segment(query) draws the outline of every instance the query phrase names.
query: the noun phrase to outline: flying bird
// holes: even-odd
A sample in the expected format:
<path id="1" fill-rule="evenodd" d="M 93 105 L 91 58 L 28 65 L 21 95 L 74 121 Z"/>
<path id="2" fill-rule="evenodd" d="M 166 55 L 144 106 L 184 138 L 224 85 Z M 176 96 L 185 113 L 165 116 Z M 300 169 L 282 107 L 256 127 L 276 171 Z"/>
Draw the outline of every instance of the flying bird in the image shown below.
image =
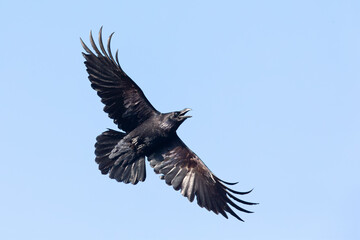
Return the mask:
<path id="1" fill-rule="evenodd" d="M 239 204 L 252 205 L 256 204 L 239 199 L 237 195 L 249 194 L 253 190 L 242 192 L 233 190 L 228 186 L 236 184 L 224 181 L 214 175 L 199 157 L 191 150 L 185 144 L 179 137 L 176 132 L 179 126 L 191 116 L 185 115 L 192 109 L 188 108 L 178 111 L 166 113 L 161 113 L 153 107 L 137 84 L 124 72 L 119 63 L 117 50 L 114 59 L 110 46 L 113 32 L 108 39 L 106 50 L 102 40 L 102 26 L 99 32 L 99 49 L 95 43 L 90 30 L 90 41 L 93 51 L 89 49 L 81 39 L 81 43 L 86 53 L 83 53 L 86 68 L 92 87 L 105 105 L 104 110 L 121 131 L 109 129 L 97 137 L 95 147 L 96 162 L 102 174 L 108 174 L 110 178 L 119 182 L 136 184 L 140 181 L 145 181 L 146 176 L 145 157 L 154 169 L 168 185 L 172 185 L 175 190 L 179 190 L 191 202 L 196 198 L 199 206 L 228 218 L 227 212 L 239 220 L 243 221 L 232 208 L 247 213 L 251 212 L 239 206 Z"/>

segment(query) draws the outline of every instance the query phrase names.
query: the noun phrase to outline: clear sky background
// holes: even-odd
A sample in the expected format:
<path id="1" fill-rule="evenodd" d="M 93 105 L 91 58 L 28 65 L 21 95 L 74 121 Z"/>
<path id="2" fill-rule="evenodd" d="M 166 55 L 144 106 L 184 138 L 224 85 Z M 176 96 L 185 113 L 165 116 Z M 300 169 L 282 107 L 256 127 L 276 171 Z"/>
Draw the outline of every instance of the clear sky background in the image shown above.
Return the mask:
<path id="1" fill-rule="evenodd" d="M 1 160 L 0 177 L 0 239 L 254 239 L 280 240 L 299 239 L 353 240 L 360 239 L 360 25 L 360 1 L 167 1 L 0 1 L 1 36 L 0 41 Z M 103 106 L 90 86 L 81 53 L 80 36 L 87 44 L 90 29 L 96 34 L 103 24 L 105 40 L 114 30 L 113 51 L 119 48 L 119 58 L 124 70 L 137 82 L 148 98 L 159 111 L 166 112 L 191 107 L 193 116 L 180 127 L 178 133 L 190 148 L 195 151 L 217 176 L 228 181 L 240 181 L 235 190 L 244 191 L 254 188 L 253 192 L 242 199 L 261 203 L 248 207 L 254 214 L 239 213 L 245 223 L 215 215 L 192 203 L 168 186 L 147 166 L 147 180 L 135 186 L 118 183 L 100 174 L 94 161 L 94 144 L 96 136 L 106 129 L 116 127 L 102 110 Z"/>

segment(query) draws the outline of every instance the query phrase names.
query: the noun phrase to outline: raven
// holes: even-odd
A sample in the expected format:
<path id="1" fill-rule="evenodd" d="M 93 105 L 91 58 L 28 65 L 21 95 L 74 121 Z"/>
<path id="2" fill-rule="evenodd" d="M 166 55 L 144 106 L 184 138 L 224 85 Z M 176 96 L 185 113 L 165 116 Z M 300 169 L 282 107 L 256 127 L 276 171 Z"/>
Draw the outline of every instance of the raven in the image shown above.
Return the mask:
<path id="1" fill-rule="evenodd" d="M 99 50 L 95 43 L 90 30 L 90 42 L 95 54 L 90 50 L 80 38 L 83 48 L 87 52 L 83 54 L 86 67 L 92 87 L 105 105 L 104 110 L 122 132 L 109 129 L 97 137 L 95 147 L 96 162 L 102 174 L 109 174 L 110 178 L 120 182 L 136 184 L 140 181 L 144 181 L 146 177 L 145 164 L 145 156 L 156 173 L 160 175 L 168 185 L 172 185 L 175 190 L 181 190 L 181 194 L 191 202 L 196 198 L 199 206 L 228 218 L 227 212 L 239 220 L 244 221 L 232 210 L 231 206 L 240 211 L 248 213 L 253 213 L 237 205 L 234 201 L 248 205 L 256 204 L 239 199 L 236 195 L 249 194 L 252 190 L 245 192 L 234 191 L 228 186 L 236 184 L 223 181 L 214 175 L 194 152 L 189 149 L 177 135 L 176 130 L 190 116 L 186 115 L 191 109 L 187 108 L 169 113 L 162 113 L 156 110 L 147 99 L 143 92 L 133 80 L 124 72 L 119 63 L 117 50 L 114 58 L 111 51 L 110 45 L 113 33 L 109 37 L 106 51 L 102 39 L 102 26 L 99 32 Z"/>

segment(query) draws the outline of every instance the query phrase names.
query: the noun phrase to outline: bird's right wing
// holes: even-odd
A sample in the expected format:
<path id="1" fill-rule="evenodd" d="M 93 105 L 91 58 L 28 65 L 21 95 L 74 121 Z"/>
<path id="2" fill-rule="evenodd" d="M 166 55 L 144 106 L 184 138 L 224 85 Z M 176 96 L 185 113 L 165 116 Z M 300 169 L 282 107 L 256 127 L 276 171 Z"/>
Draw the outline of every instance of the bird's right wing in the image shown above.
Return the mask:
<path id="1" fill-rule="evenodd" d="M 118 126 L 118 127 L 126 132 L 129 132 L 135 128 L 151 116 L 159 113 L 151 104 L 147 99 L 142 91 L 136 84 L 121 68 L 118 59 L 118 52 L 116 52 L 116 62 L 112 54 L 110 45 L 112 34 L 110 36 L 108 40 L 107 51 L 105 49 L 102 40 L 102 27 L 99 33 L 99 44 L 101 51 L 101 53 L 96 45 L 90 31 L 90 42 L 95 52 L 94 53 L 81 41 L 83 47 L 87 53 L 83 53 L 84 58 L 86 59 L 85 63 L 91 84 L 92 88 L 97 91 L 97 94 L 101 97 L 101 101 L 105 104 L 104 110 L 114 121 Z"/>
<path id="2" fill-rule="evenodd" d="M 162 175 L 162 177 L 168 185 L 172 185 L 175 190 L 181 190 L 181 194 L 186 197 L 192 202 L 196 196 L 198 205 L 217 214 L 220 213 L 226 218 L 228 218 L 226 212 L 228 212 L 236 218 L 242 221 L 242 219 L 229 207 L 231 206 L 240 211 L 248 213 L 252 213 L 251 212 L 240 207 L 233 200 L 239 203 L 250 205 L 257 204 L 241 200 L 234 195 L 237 194 L 242 195 L 250 192 L 240 192 L 230 189 L 227 185 L 233 185 L 236 183 L 228 183 L 216 177 L 207 167 L 196 154 L 189 149 L 176 134 L 163 145 L 148 156 L 148 159 L 155 172 Z"/>

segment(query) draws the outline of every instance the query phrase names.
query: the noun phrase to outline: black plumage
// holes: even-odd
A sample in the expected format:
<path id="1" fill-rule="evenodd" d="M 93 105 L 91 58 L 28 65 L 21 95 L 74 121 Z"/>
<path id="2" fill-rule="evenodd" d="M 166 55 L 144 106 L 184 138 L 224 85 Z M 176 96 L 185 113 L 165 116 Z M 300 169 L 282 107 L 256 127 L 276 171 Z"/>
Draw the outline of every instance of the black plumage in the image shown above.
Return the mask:
<path id="1" fill-rule="evenodd" d="M 181 140 L 176 133 L 177 128 L 190 116 L 184 115 L 191 109 L 166 113 L 161 113 L 154 108 L 137 85 L 122 69 L 118 60 L 118 51 L 113 58 L 110 46 L 112 35 L 108 38 L 107 50 L 105 50 L 102 39 L 102 27 L 99 32 L 99 50 L 94 41 L 90 31 L 90 42 L 94 52 L 89 49 L 81 39 L 82 46 L 87 52 L 83 54 L 91 85 L 105 105 L 104 110 L 123 132 L 109 129 L 97 137 L 95 147 L 96 162 L 102 174 L 109 174 L 109 177 L 120 182 L 136 184 L 140 181 L 144 181 L 146 177 L 145 158 L 147 158 L 157 174 L 176 190 L 180 190 L 181 194 L 186 197 L 192 202 L 196 198 L 199 206 L 228 218 L 227 213 L 229 213 L 237 219 L 242 220 L 230 206 L 242 212 L 251 213 L 238 205 L 239 203 L 249 205 L 256 204 L 239 199 L 236 195 L 243 195 L 251 192 L 240 192 L 230 189 L 229 185 L 236 184 L 226 182 L 216 177 L 206 166 L 195 153 L 190 150 Z"/>

